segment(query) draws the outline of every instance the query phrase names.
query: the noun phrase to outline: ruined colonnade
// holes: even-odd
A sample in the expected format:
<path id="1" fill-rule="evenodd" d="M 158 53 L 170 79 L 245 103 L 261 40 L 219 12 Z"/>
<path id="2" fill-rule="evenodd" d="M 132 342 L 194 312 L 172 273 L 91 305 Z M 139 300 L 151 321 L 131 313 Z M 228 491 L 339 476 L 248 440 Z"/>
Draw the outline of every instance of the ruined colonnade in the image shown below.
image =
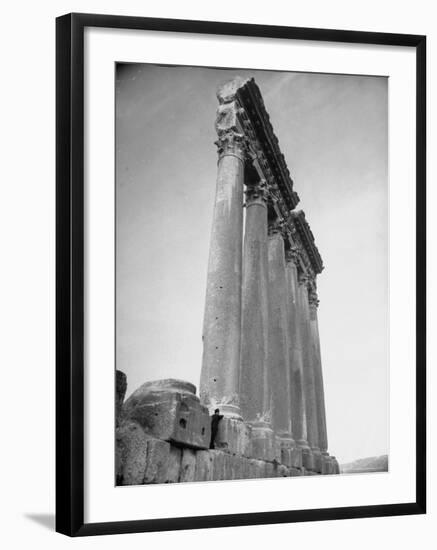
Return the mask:
<path id="1" fill-rule="evenodd" d="M 216 122 L 218 154 L 218 172 L 208 271 L 203 337 L 204 346 L 199 399 L 211 410 L 218 408 L 235 432 L 243 421 L 251 426 L 253 446 L 261 459 L 270 459 L 277 456 L 288 465 L 322 472 L 324 463 L 329 463 L 321 358 L 317 316 L 318 301 L 316 279 L 323 268 L 322 260 L 303 212 L 295 210 L 299 200 L 272 127 L 259 90 L 253 79 L 247 80 L 237 78 L 221 86 L 217 94 L 219 102 Z"/>
<path id="2" fill-rule="evenodd" d="M 286 477 L 340 473 L 338 461 L 328 453 L 322 369 L 317 314 L 318 301 L 316 279 L 323 269 L 322 260 L 303 212 L 296 210 L 299 199 L 255 81 L 236 78 L 218 90 L 219 105 L 216 122 L 218 154 L 216 193 L 211 236 L 203 333 L 203 355 L 199 397 L 193 384 L 179 379 L 146 381 L 124 401 L 126 378 L 122 372 L 117 372 L 116 401 L 116 485 Z M 223 415 L 213 438 L 210 415 L 217 407 Z"/>

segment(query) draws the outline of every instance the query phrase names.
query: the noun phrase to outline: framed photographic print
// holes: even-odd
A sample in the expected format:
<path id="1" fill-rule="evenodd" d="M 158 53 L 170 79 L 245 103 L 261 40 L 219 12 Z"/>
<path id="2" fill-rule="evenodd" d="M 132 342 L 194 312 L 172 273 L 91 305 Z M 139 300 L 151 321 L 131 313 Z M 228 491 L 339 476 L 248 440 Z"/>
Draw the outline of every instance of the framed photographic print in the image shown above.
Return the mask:
<path id="1" fill-rule="evenodd" d="M 425 36 L 69 13 L 57 19 L 57 531 L 74 536 L 425 513 Z"/>

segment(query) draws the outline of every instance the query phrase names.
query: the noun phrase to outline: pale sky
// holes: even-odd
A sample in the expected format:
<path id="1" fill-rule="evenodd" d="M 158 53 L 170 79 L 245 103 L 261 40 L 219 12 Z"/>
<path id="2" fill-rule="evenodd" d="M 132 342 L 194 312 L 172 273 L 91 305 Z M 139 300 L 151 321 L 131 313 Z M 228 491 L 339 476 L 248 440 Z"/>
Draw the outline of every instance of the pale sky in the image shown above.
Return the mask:
<path id="1" fill-rule="evenodd" d="M 215 92 L 218 84 L 236 76 L 255 77 L 300 198 L 298 209 L 304 209 L 326 268 L 318 277 L 319 323 L 326 402 L 329 451 L 343 463 L 359 458 L 388 453 L 388 267 L 387 78 L 248 70 L 229 70 L 135 64 L 119 66 L 116 77 L 116 191 L 117 271 L 116 352 L 117 368 L 127 373 L 128 395 L 147 380 L 173 377 L 199 384 L 202 352 L 202 327 L 210 231 L 214 201 L 217 158 L 214 125 L 217 102 Z"/>

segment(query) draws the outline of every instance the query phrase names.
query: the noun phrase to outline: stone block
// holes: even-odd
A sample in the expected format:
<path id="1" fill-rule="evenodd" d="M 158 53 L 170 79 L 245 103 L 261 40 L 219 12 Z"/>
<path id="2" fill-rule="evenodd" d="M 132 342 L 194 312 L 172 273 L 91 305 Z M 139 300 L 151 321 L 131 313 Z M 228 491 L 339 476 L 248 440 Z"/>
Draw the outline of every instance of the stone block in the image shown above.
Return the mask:
<path id="1" fill-rule="evenodd" d="M 278 464 L 277 467 L 277 476 L 275 477 L 288 477 L 290 473 L 290 471 L 288 467 L 283 464 Z"/>
<path id="2" fill-rule="evenodd" d="M 209 452 L 211 453 L 213 461 L 212 470 L 212 480 L 216 481 L 219 480 L 226 480 L 226 475 L 227 463 L 226 461 L 228 456 L 227 453 L 217 450 L 210 450 Z"/>
<path id="3" fill-rule="evenodd" d="M 265 462 L 261 460 L 253 459 L 249 459 L 249 469 L 250 479 L 255 479 L 264 478 L 265 476 L 266 469 L 265 468 Z"/>
<path id="4" fill-rule="evenodd" d="M 127 379 L 126 375 L 122 371 L 116 370 L 116 397 L 115 401 L 116 417 L 116 426 L 119 426 L 122 420 L 122 407 L 127 387 Z"/>
<path id="5" fill-rule="evenodd" d="M 121 424 L 116 430 L 116 485 L 138 485 L 144 483 L 144 477 L 147 464 L 147 454 L 148 452 L 147 445 L 150 438 L 144 431 L 140 425 L 134 422 L 128 421 Z"/>
<path id="6" fill-rule="evenodd" d="M 302 449 L 302 464 L 305 469 L 309 471 L 313 471 L 315 466 L 314 463 L 314 458 L 312 453 L 310 449 L 309 448 L 306 448 Z"/>
<path id="7" fill-rule="evenodd" d="M 180 472 L 180 482 L 191 482 L 195 481 L 196 467 L 196 452 L 193 450 L 185 447 L 182 451 L 181 463 Z"/>
<path id="8" fill-rule="evenodd" d="M 250 459 L 246 458 L 247 457 L 242 457 L 242 467 L 241 478 L 244 479 L 250 479 L 251 470 L 250 469 Z"/>
<path id="9" fill-rule="evenodd" d="M 195 481 L 211 481 L 213 478 L 213 453 L 208 450 L 201 450 L 196 452 L 195 478 Z"/>
<path id="10" fill-rule="evenodd" d="M 339 474 L 341 473 L 340 468 L 340 466 L 337 459 L 333 456 L 331 456 L 331 458 L 333 469 L 333 474 Z"/>
<path id="11" fill-rule="evenodd" d="M 277 444 L 276 437 L 272 430 L 264 424 L 251 423 L 252 431 L 251 438 L 252 442 L 251 457 L 267 461 L 272 461 L 279 458 L 277 451 L 277 447 L 280 448 Z"/>
<path id="12" fill-rule="evenodd" d="M 265 477 L 268 478 L 272 478 L 276 477 L 275 472 L 274 464 L 271 462 L 266 462 L 265 467 Z"/>
<path id="13" fill-rule="evenodd" d="M 302 468 L 302 450 L 298 447 L 295 446 L 291 451 L 291 465 L 293 468 L 300 469 Z"/>
<path id="14" fill-rule="evenodd" d="M 252 430 L 250 425 L 237 418 L 229 417 L 225 417 L 218 423 L 218 430 L 215 442 L 215 449 L 236 455 L 251 457 L 251 434 Z"/>
<path id="15" fill-rule="evenodd" d="M 322 455 L 320 451 L 313 451 L 314 463 L 314 471 L 319 474 L 321 474 L 323 470 L 323 460 Z"/>
<path id="16" fill-rule="evenodd" d="M 123 416 L 137 422 L 143 427 L 146 432 L 157 438 L 183 446 L 199 449 L 208 449 L 210 441 L 210 420 L 208 409 L 200 404 L 199 398 L 195 394 L 195 386 L 189 383 L 178 380 L 169 379 L 145 383 L 128 398 L 123 407 Z"/>
<path id="17" fill-rule="evenodd" d="M 284 447 L 282 447 L 281 450 L 281 461 L 280 459 L 281 464 L 286 465 L 284 466 L 291 467 L 292 465 L 292 449 Z"/>
<path id="18" fill-rule="evenodd" d="M 286 445 L 282 445 L 281 450 L 281 458 L 280 462 L 288 467 L 301 468 L 302 466 L 302 450 L 298 447 L 294 445 L 292 446 Z"/>
<path id="19" fill-rule="evenodd" d="M 229 471 L 227 479 L 237 480 L 244 478 L 244 461 L 247 460 L 246 458 L 238 455 L 228 455 L 228 461 Z"/>
<path id="20" fill-rule="evenodd" d="M 301 469 L 292 467 L 291 469 L 290 467 L 290 477 L 296 477 L 303 476 L 303 470 Z"/>
<path id="21" fill-rule="evenodd" d="M 171 475 L 169 477 L 170 455 L 170 444 L 165 441 L 157 439 L 149 439 L 147 443 L 147 458 L 146 467 L 144 475 L 144 483 L 166 483 Z"/>
<path id="22" fill-rule="evenodd" d="M 182 449 L 178 448 L 171 445 L 168 460 L 167 473 L 165 483 L 175 483 L 179 482 L 180 478 L 181 463 L 182 455 Z"/>
<path id="23" fill-rule="evenodd" d="M 329 455 L 323 455 L 322 453 L 322 474 L 325 475 L 329 475 L 333 473 L 333 466 L 332 461 Z"/>
<path id="24" fill-rule="evenodd" d="M 281 462 L 281 448 L 282 450 L 281 442 L 280 438 L 279 438 L 275 436 L 274 443 L 274 458 L 273 460 L 279 463 Z"/>

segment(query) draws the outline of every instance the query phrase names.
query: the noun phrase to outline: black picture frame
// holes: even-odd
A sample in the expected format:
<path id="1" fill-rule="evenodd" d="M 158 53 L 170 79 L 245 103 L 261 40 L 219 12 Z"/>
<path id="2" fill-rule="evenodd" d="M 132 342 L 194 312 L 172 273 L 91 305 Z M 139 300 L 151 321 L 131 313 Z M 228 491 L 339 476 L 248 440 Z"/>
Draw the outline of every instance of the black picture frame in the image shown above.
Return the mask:
<path id="1" fill-rule="evenodd" d="M 56 19 L 56 209 L 56 274 L 57 278 L 56 303 L 56 531 L 71 536 L 78 536 L 281 523 L 418 514 L 426 513 L 426 380 L 425 375 L 426 353 L 426 85 L 426 36 L 229 23 L 88 14 L 67 14 Z M 156 519 L 99 523 L 84 523 L 84 31 L 85 27 L 97 27 L 243 36 L 399 46 L 415 48 L 416 54 L 416 322 L 416 500 L 406 503 L 335 508 Z"/>

